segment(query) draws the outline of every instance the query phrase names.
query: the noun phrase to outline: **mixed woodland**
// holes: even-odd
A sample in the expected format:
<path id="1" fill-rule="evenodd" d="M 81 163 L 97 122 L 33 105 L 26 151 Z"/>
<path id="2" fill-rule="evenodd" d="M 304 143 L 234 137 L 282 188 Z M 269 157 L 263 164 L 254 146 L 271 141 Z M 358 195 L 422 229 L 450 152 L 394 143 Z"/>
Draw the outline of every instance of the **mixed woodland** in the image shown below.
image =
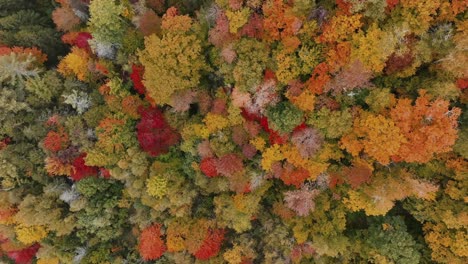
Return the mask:
<path id="1" fill-rule="evenodd" d="M 468 74 L 468 1 L 457 0 L 0 0 L 0 262 L 22 264 L 135 264 L 139 263 L 178 264 L 302 264 L 350 263 L 403 264 L 430 263 L 468 264 Z"/>

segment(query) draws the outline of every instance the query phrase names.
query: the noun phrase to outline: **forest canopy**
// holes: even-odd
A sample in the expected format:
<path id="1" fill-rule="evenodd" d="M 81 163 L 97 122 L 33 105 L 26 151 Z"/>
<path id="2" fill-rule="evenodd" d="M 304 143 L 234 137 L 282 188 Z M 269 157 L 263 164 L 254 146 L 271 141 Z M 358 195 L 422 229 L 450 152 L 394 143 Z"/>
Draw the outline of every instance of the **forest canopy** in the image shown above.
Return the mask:
<path id="1" fill-rule="evenodd" d="M 464 0 L 50 0 L 0 0 L 0 263 L 24 264 L 225 263 L 229 264 L 384 263 L 404 264 L 427 263 L 468 264 L 468 116 L 466 111 L 468 99 L 468 2 Z"/>

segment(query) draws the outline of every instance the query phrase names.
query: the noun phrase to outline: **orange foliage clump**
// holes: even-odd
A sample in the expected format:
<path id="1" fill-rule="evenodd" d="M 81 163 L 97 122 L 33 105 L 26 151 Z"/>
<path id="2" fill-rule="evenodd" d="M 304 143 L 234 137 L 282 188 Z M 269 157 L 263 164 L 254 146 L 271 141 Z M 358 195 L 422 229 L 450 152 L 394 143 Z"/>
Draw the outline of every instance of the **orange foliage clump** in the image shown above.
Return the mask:
<path id="1" fill-rule="evenodd" d="M 161 224 L 155 224 L 149 227 L 148 227 L 143 230 L 140 236 L 138 248 L 140 254 L 145 261 L 159 259 L 165 252 L 167 248 L 164 242 L 161 237 Z"/>
<path id="2" fill-rule="evenodd" d="M 349 63 L 351 52 L 351 46 L 350 42 L 341 42 L 328 51 L 326 57 L 326 61 L 329 66 L 330 72 L 332 73 L 337 72 L 344 66 Z"/>
<path id="3" fill-rule="evenodd" d="M 4 225 L 8 225 L 14 223 L 14 218 L 15 214 L 19 211 L 15 208 L 8 207 L 10 208 L 0 208 L 0 224 Z"/>
<path id="4" fill-rule="evenodd" d="M 138 96 L 131 95 L 122 99 L 122 110 L 123 112 L 131 117 L 136 119 L 137 118 L 140 116 L 138 112 L 139 107 L 142 106 L 143 102 Z"/>
<path id="5" fill-rule="evenodd" d="M 57 132 L 53 131 L 49 131 L 45 139 L 44 140 L 44 148 L 50 151 L 55 152 L 56 152 L 63 149 L 67 147 L 69 142 L 68 134 L 62 128 Z"/>
<path id="6" fill-rule="evenodd" d="M 80 18 L 76 16 L 73 10 L 69 7 L 61 7 L 56 9 L 55 9 L 52 14 L 52 18 L 57 27 L 58 30 L 64 31 L 68 31 L 72 30 L 75 26 L 81 22 Z"/>
<path id="7" fill-rule="evenodd" d="M 352 167 L 348 167 L 343 170 L 343 172 L 346 177 L 347 182 L 350 184 L 353 189 L 354 189 L 358 188 L 361 184 L 365 183 L 369 183 L 372 175 L 373 169 L 373 167 L 369 164 L 364 161 L 360 160 L 356 160 L 358 161 L 352 162 L 354 163 Z"/>
<path id="8" fill-rule="evenodd" d="M 304 181 L 310 177 L 310 172 L 303 168 L 296 169 L 292 169 L 286 168 L 281 175 L 281 180 L 287 185 L 293 185 L 297 188 L 299 188 Z"/>
<path id="9" fill-rule="evenodd" d="M 320 63 L 320 64 L 316 66 L 313 72 L 311 77 L 307 82 L 308 87 L 313 93 L 318 94 L 322 94 L 323 92 L 324 86 L 329 82 L 331 78 L 329 74 L 328 75 L 329 69 L 329 68 L 328 64 L 324 63 Z"/>
<path id="10" fill-rule="evenodd" d="M 341 142 L 341 147 L 345 149 L 354 156 L 358 156 L 362 150 L 367 154 L 379 162 L 386 165 L 390 162 L 390 157 L 398 154 L 400 146 L 405 140 L 399 129 L 395 124 L 393 120 L 380 115 L 376 115 L 365 112 L 361 112 L 361 115 L 355 119 L 352 132 L 342 137 Z"/>
<path id="11" fill-rule="evenodd" d="M 265 17 L 263 22 L 264 34 L 264 38 L 270 41 L 274 41 L 287 38 L 296 35 L 299 31 L 302 25 L 302 21 L 300 19 L 293 15 L 291 7 L 287 5 L 281 0 L 271 0 L 266 2 L 263 6 L 263 12 Z"/>
<path id="12" fill-rule="evenodd" d="M 410 99 L 399 99 L 396 106 L 391 111 L 391 117 L 401 132 L 406 138 L 406 142 L 402 144 L 398 152 L 399 159 L 409 162 L 418 162 L 423 163 L 432 159 L 434 154 L 448 152 L 454 144 L 457 138 L 457 119 L 462 111 L 458 108 L 453 108 L 449 110 L 449 102 L 442 99 L 437 99 L 431 102 L 429 97 L 425 91 L 421 91 L 413 106 Z"/>
<path id="13" fill-rule="evenodd" d="M 224 242 L 224 237 L 225 231 L 221 229 L 216 229 L 212 230 L 210 228 L 207 232 L 206 236 L 198 250 L 194 253 L 194 255 L 197 259 L 202 260 L 207 260 L 212 257 L 217 255 L 220 250 L 223 240 Z"/>
<path id="14" fill-rule="evenodd" d="M 63 161 L 56 157 L 47 157 L 45 160 L 45 168 L 48 174 L 52 176 L 70 176 L 72 173 L 73 168 L 72 164 Z"/>
<path id="15" fill-rule="evenodd" d="M 334 16 L 328 23 L 324 25 L 323 29 L 323 33 L 317 39 L 318 42 L 342 42 L 348 40 L 353 33 L 363 25 L 361 21 L 362 16 L 361 14 L 351 15 L 352 16 L 340 15 Z"/>
<path id="16" fill-rule="evenodd" d="M 9 47 L 4 46 L 0 46 L 0 56 L 5 55 L 7 55 L 11 53 L 22 54 L 28 54 L 33 56 L 36 58 L 37 62 L 41 64 L 47 61 L 47 55 L 43 53 L 42 52 L 42 51 L 35 47 L 29 48 L 18 47 L 16 46 L 11 48 Z"/>

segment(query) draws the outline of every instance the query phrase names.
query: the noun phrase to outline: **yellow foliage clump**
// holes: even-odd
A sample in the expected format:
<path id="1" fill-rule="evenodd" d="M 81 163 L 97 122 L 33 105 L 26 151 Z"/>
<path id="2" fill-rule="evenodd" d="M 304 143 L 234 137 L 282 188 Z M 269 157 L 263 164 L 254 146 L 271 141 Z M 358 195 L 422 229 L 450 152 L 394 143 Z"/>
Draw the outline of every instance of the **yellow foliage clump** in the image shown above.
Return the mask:
<path id="1" fill-rule="evenodd" d="M 283 154 L 280 149 L 280 147 L 278 144 L 274 144 L 274 145 L 266 149 L 262 154 L 262 159 L 261 164 L 262 168 L 266 171 L 270 171 L 272 166 L 274 162 L 283 160 L 284 158 Z"/>
<path id="2" fill-rule="evenodd" d="M 466 259 L 468 258 L 468 235 L 465 229 L 449 229 L 442 223 L 434 224 L 428 221 L 423 228 L 425 235 L 425 239 L 432 251 L 431 256 L 433 260 L 442 263 L 450 263 L 459 264 L 466 263 Z"/>
<path id="3" fill-rule="evenodd" d="M 60 175 L 70 176 L 73 168 L 72 164 L 68 164 L 63 162 L 59 159 L 54 157 L 47 157 L 45 160 L 45 168 L 49 175 L 52 176 L 62 176 Z"/>
<path id="4" fill-rule="evenodd" d="M 59 264 L 59 259 L 54 257 L 55 258 L 42 258 L 38 259 L 37 264 Z"/>
<path id="5" fill-rule="evenodd" d="M 210 133 L 206 126 L 205 126 L 201 124 L 191 124 L 184 127 L 181 134 L 183 139 L 186 140 L 187 140 L 193 137 L 206 139 L 209 137 Z"/>
<path id="6" fill-rule="evenodd" d="M 229 22 L 229 29 L 230 33 L 236 34 L 239 28 L 243 26 L 247 23 L 250 16 L 250 9 L 248 8 L 242 8 L 242 9 L 235 11 L 226 10 L 226 17 L 228 18 Z"/>
<path id="7" fill-rule="evenodd" d="M 280 83 L 287 84 L 291 81 L 295 79 L 300 75 L 301 71 L 301 69 L 298 61 L 296 57 L 290 55 L 285 52 L 280 52 L 276 57 L 277 70 L 275 73 L 277 78 Z"/>
<path id="8" fill-rule="evenodd" d="M 189 236 L 190 232 L 190 225 L 181 221 L 173 221 L 168 225 L 167 232 L 167 247 L 169 252 L 178 252 L 182 251 L 186 249 L 185 242 L 186 238 Z"/>
<path id="9" fill-rule="evenodd" d="M 15 227 L 15 231 L 17 240 L 26 245 L 29 245 L 40 241 L 47 236 L 47 230 L 42 226 L 25 226 L 21 224 Z"/>
<path id="10" fill-rule="evenodd" d="M 213 133 L 229 126 L 229 120 L 226 118 L 220 115 L 211 113 L 208 113 L 203 120 L 206 125 L 207 129 L 208 129 L 209 133 Z"/>
<path id="11" fill-rule="evenodd" d="M 223 255 L 224 260 L 228 263 L 231 264 L 241 264 L 242 262 L 242 248 L 236 245 L 231 249 L 226 251 Z"/>
<path id="12" fill-rule="evenodd" d="M 253 139 L 250 140 L 250 144 L 252 144 L 257 150 L 262 151 L 264 150 L 266 143 L 265 139 L 262 139 L 264 138 L 258 136 Z"/>
<path id="13" fill-rule="evenodd" d="M 71 52 L 61 60 L 58 66 L 58 72 L 65 76 L 77 76 L 78 80 L 85 81 L 87 77 L 89 71 L 88 67 L 89 57 L 88 53 L 83 49 L 76 47 L 76 46 L 72 48 Z"/>
<path id="14" fill-rule="evenodd" d="M 154 176 L 149 178 L 147 181 L 147 188 L 146 190 L 148 194 L 152 196 L 157 198 L 161 198 L 165 196 L 167 192 L 167 186 L 168 182 L 166 178 L 165 178 L 160 175 L 156 176 Z"/>
<path id="15" fill-rule="evenodd" d="M 145 49 L 138 53 L 139 59 L 145 68 L 143 84 L 147 87 L 148 94 L 158 105 L 171 104 L 171 97 L 176 92 L 198 87 L 201 75 L 200 71 L 206 67 L 202 53 L 201 41 L 197 37 L 196 33 L 192 30 L 192 20 L 187 16 L 169 15 L 165 14 L 162 23 L 163 35 L 160 37 L 154 34 L 145 37 Z"/>
<path id="16" fill-rule="evenodd" d="M 317 41 L 322 42 L 341 42 L 345 41 L 352 35 L 354 31 L 360 28 L 363 24 L 361 21 L 362 15 L 357 14 L 349 16 L 345 15 L 338 15 L 333 17 L 329 23 L 325 25 L 322 35 L 317 38 Z"/>
<path id="17" fill-rule="evenodd" d="M 290 96 L 289 98 L 292 103 L 296 106 L 303 111 L 313 111 L 314 109 L 315 100 L 315 96 L 313 92 L 307 89 L 297 96 L 294 97 Z"/>
<path id="18" fill-rule="evenodd" d="M 329 165 L 329 164 L 320 160 L 316 159 L 309 159 L 302 157 L 302 156 L 296 147 L 290 144 L 286 144 L 281 146 L 281 151 L 283 156 L 287 161 L 293 165 L 298 168 L 303 168 L 308 171 L 312 180 L 315 180 L 321 173 L 325 172 Z"/>
<path id="19" fill-rule="evenodd" d="M 424 34 L 430 28 L 431 24 L 435 17 L 440 6 L 442 1 L 438 0 L 420 0 L 416 1 L 410 0 L 401 0 L 402 10 L 402 15 L 405 22 L 408 23 L 412 31 L 418 35 Z"/>
<path id="20" fill-rule="evenodd" d="M 360 60 L 366 68 L 376 73 L 381 73 L 385 66 L 388 57 L 393 53 L 397 43 L 397 39 L 394 34 L 382 30 L 378 28 L 377 24 L 372 24 L 366 33 L 362 32 L 354 35 L 352 40 L 351 57 L 351 61 Z"/>

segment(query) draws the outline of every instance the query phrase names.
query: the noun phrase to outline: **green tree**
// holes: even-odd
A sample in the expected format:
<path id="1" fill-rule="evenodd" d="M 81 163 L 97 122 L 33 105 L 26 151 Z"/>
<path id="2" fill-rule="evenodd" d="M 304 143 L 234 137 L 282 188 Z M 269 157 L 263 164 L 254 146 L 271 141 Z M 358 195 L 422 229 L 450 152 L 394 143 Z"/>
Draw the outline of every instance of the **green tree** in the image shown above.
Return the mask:
<path id="1" fill-rule="evenodd" d="M 65 50 L 63 45 L 60 40 L 60 33 L 55 30 L 55 26 L 50 16 L 53 9 L 52 1 L 32 0 L 0 0 L 0 45 L 14 46 L 31 47 L 35 46 L 43 50 L 48 56 L 51 63 L 55 63 L 57 56 L 62 54 Z"/>

